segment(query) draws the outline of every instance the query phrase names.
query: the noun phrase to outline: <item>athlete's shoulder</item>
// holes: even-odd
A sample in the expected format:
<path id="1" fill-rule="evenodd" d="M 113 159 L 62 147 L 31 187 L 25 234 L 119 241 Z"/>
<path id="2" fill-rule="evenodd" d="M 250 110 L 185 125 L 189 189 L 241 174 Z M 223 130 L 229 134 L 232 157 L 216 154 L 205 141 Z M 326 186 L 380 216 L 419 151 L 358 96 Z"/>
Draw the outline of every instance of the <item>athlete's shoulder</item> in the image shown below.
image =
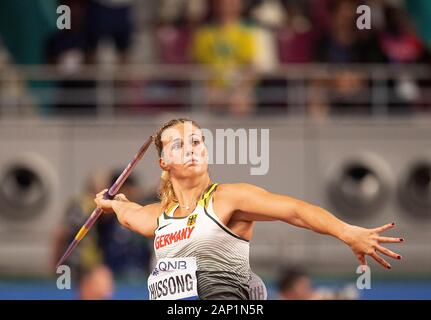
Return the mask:
<path id="1" fill-rule="evenodd" d="M 229 192 L 243 191 L 245 190 L 246 191 L 255 188 L 259 188 L 259 187 L 253 184 L 241 182 L 237 183 L 218 183 L 217 186 L 217 190 L 221 190 Z"/>
<path id="2" fill-rule="evenodd" d="M 161 203 L 159 202 L 155 203 L 153 203 L 142 206 L 143 211 L 148 214 L 149 214 L 154 217 L 156 217 L 161 216 L 159 215 L 163 213 L 163 208 Z"/>
<path id="3" fill-rule="evenodd" d="M 242 183 L 222 183 L 218 184 L 217 188 L 215 193 L 217 198 L 227 201 L 232 201 L 234 202 L 239 201 L 251 196 L 255 192 L 263 189 L 255 185 L 249 183 L 245 183 L 241 182 Z"/>

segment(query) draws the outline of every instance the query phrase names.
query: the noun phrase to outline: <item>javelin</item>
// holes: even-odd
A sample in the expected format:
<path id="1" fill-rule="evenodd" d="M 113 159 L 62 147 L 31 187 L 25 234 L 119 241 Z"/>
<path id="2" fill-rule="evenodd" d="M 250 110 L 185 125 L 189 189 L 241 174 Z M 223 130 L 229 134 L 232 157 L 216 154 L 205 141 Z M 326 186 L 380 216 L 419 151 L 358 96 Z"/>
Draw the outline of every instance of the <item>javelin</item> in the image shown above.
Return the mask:
<path id="1" fill-rule="evenodd" d="M 114 183 L 104 195 L 103 199 L 113 199 L 120 189 L 138 162 L 143 156 L 148 148 L 151 144 L 153 140 L 153 136 L 150 136 L 142 146 L 138 152 Z M 75 248 L 84 237 L 99 217 L 103 212 L 103 210 L 99 208 L 96 208 L 76 235 L 74 239 L 70 244 L 66 251 L 57 264 L 56 269 L 67 259 Z"/>

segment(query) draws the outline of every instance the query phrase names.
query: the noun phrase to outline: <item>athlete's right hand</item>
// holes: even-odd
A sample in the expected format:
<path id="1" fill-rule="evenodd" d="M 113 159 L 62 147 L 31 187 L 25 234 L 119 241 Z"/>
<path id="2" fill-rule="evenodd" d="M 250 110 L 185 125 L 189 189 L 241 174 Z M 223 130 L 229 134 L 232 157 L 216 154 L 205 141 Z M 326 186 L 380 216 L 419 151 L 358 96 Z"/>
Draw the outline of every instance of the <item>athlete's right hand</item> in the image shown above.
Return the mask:
<path id="1" fill-rule="evenodd" d="M 98 208 L 102 209 L 104 213 L 113 213 L 114 211 L 112 207 L 112 200 L 108 200 L 103 198 L 108 189 L 104 189 L 96 195 L 96 197 L 94 200 L 96 204 L 97 208 Z"/>
<path id="2" fill-rule="evenodd" d="M 113 213 L 114 211 L 112 205 L 112 200 L 108 200 L 103 198 L 105 193 L 109 190 L 105 189 L 101 191 L 101 192 L 97 194 L 95 199 L 94 200 L 96 204 L 97 207 L 102 209 L 105 213 Z M 123 194 L 116 194 L 113 200 L 118 201 L 129 202 L 128 198 Z"/>

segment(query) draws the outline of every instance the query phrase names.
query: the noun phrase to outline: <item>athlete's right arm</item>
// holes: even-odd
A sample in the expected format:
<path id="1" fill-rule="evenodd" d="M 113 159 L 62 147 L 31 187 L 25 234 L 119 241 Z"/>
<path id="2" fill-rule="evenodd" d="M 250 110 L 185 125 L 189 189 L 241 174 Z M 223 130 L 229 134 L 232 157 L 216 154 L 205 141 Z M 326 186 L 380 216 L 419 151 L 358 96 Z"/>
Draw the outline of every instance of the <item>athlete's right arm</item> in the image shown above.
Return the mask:
<path id="1" fill-rule="evenodd" d="M 146 237 L 153 237 L 155 230 L 157 227 L 157 218 L 161 212 L 161 207 L 160 203 L 155 203 L 143 206 L 133 202 L 131 202 L 122 194 L 116 195 L 113 200 L 109 200 L 103 199 L 103 195 L 107 191 L 106 189 L 96 195 L 95 201 L 96 205 L 106 213 L 115 213 L 120 224 L 133 231 L 141 234 Z"/>

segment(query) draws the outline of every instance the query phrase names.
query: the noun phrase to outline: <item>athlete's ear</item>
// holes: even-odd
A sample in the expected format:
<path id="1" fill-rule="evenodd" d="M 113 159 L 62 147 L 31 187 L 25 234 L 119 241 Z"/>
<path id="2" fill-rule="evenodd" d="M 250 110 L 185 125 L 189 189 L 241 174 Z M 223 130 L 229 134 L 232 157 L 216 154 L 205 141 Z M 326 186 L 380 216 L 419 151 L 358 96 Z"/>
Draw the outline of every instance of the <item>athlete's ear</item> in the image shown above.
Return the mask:
<path id="1" fill-rule="evenodd" d="M 167 171 L 169 166 L 168 165 L 165 161 L 163 157 L 163 154 L 162 157 L 159 158 L 159 165 L 161 169 Z"/>

